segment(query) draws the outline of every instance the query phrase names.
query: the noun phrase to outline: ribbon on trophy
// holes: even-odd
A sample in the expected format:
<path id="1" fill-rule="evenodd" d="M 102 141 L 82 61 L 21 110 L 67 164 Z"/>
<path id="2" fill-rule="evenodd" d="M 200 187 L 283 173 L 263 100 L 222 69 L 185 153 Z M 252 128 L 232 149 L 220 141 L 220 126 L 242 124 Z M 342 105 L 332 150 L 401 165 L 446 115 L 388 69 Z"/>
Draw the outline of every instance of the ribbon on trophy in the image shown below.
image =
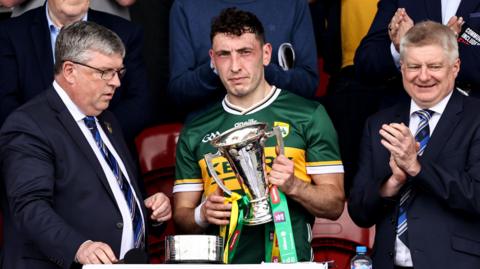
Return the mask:
<path id="1" fill-rule="evenodd" d="M 293 263 L 298 261 L 293 233 L 286 195 L 276 187 L 278 186 L 270 186 L 270 203 L 272 208 L 274 225 L 274 233 L 270 227 L 270 229 L 266 229 L 265 262 L 272 262 Z"/>
<path id="2" fill-rule="evenodd" d="M 234 256 L 240 237 L 243 226 L 244 211 L 248 209 L 249 200 L 247 196 L 232 192 L 231 196 L 225 198 L 225 203 L 232 203 L 232 207 L 230 221 L 228 227 L 228 235 L 227 232 L 227 226 L 220 226 L 220 236 L 225 239 L 226 245 L 223 256 L 223 260 L 225 264 L 229 264 L 232 260 Z"/>

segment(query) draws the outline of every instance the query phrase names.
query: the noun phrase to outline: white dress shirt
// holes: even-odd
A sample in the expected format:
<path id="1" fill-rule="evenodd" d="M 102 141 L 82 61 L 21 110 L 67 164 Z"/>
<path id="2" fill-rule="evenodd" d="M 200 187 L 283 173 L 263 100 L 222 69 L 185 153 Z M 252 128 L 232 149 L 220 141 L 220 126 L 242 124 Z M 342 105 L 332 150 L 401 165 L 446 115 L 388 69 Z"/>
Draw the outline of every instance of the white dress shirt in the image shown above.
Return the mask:
<path id="1" fill-rule="evenodd" d="M 411 267 L 413 266 L 411 254 L 409 248 L 401 241 L 397 234 L 395 242 L 395 256 L 394 261 L 395 265 L 407 267 Z M 429 124 L 430 136 L 432 135 L 443 113 L 452 94 L 452 91 L 438 103 L 434 106 L 428 109 L 434 112 L 431 117 L 428 123 Z M 418 128 L 420 121 L 420 117 L 414 112 L 422 110 L 412 99 L 410 107 L 410 114 L 409 129 L 413 136 L 414 136 Z M 407 221 L 408 223 L 408 216 Z"/>
<path id="2" fill-rule="evenodd" d="M 91 132 L 84 123 L 85 114 L 76 106 L 65 91 L 60 86 L 55 80 L 53 86 L 72 116 L 90 145 L 101 165 L 120 211 L 121 215 L 122 215 L 123 225 L 120 255 L 117 259 L 122 259 L 127 251 L 134 248 L 134 238 L 132 221 L 129 208 L 123 193 L 119 186 L 115 175 L 100 151 Z M 96 124 L 103 142 L 114 156 L 121 170 L 127 181 L 131 184 L 128 174 L 122 160 L 119 156 L 101 127 L 97 120 Z M 142 208 L 134 191 L 133 192 L 138 208 Z M 142 210 L 140 210 L 142 217 L 142 222 L 144 219 Z"/>

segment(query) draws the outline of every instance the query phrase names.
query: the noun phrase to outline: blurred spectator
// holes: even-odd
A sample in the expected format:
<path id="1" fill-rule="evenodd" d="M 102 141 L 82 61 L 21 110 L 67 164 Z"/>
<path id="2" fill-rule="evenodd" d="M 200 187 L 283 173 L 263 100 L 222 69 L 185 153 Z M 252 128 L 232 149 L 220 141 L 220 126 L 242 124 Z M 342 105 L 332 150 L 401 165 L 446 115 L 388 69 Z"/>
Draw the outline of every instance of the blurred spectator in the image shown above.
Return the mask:
<path id="1" fill-rule="evenodd" d="M 169 16 L 170 9 L 174 0 L 141 0 L 130 6 L 131 21 L 143 27 L 145 35 L 145 41 L 143 45 L 144 56 L 151 93 L 154 110 L 152 112 L 152 124 L 156 124 L 168 122 L 180 121 L 181 119 L 177 116 L 178 112 L 175 105 L 167 99 L 167 89 L 169 74 L 169 36 L 168 32 Z"/>
<path id="2" fill-rule="evenodd" d="M 362 41 L 356 53 L 355 60 L 356 69 L 360 77 L 372 82 L 384 83 L 400 76 L 399 65 L 398 42 L 405 32 L 416 23 L 426 20 L 432 20 L 449 26 L 458 34 L 460 30 L 455 30 L 465 22 L 464 29 L 467 25 L 480 34 L 480 6 L 478 0 L 447 1 L 387 0 L 381 0 L 378 6 L 378 11 L 367 35 Z M 467 91 L 474 88 L 480 89 L 480 50 L 478 46 L 459 43 L 460 58 L 462 67 L 457 78 L 458 86 Z M 397 89 L 401 89 L 401 84 L 399 80 Z M 473 92 L 473 96 L 480 94 Z M 389 25 L 391 29 L 389 34 Z"/>
<path id="3" fill-rule="evenodd" d="M 101 11 L 120 16 L 128 20 L 130 19 L 129 11 L 127 7 L 133 4 L 137 0 L 92 0 L 89 7 L 95 10 Z M 45 2 L 45 0 L 0 0 L 0 5 L 3 5 L 7 7 L 13 7 L 12 17 L 18 16 L 29 10 L 42 6 Z"/>
<path id="4" fill-rule="evenodd" d="M 141 28 L 122 18 L 105 13 L 88 9 L 88 0 L 73 4 L 59 0 L 49 0 L 46 5 L 27 12 L 20 16 L 0 23 L 0 76 L 0 126 L 10 112 L 45 89 L 53 80 L 53 46 L 59 30 L 62 26 L 78 20 L 87 20 L 95 22 L 112 30 L 118 34 L 126 46 L 126 54 L 124 64 L 127 70 L 125 77 L 121 81 L 121 85 L 114 96 L 109 108 L 118 118 L 123 129 L 127 141 L 132 147 L 134 136 L 143 129 L 148 122 L 150 103 L 145 68 L 141 54 L 143 35 Z"/>
<path id="5" fill-rule="evenodd" d="M 378 0 L 321 0 L 311 4 L 315 25 L 317 29 L 317 41 L 326 72 L 331 76 L 328 84 L 327 95 L 322 100 L 333 122 L 338 134 L 341 153 L 345 171 L 345 189 L 348 193 L 349 187 L 356 170 L 360 140 L 364 123 L 367 117 L 378 109 L 377 89 L 362 83 L 356 78 L 353 60 L 355 52 L 361 40 L 367 32 L 374 17 Z"/>
<path id="6" fill-rule="evenodd" d="M 249 1 L 241 0 L 227 1 L 217 0 L 178 0 L 173 3 L 170 15 L 170 77 L 168 89 L 168 94 L 182 110 L 188 113 L 198 109 L 203 109 L 221 99 L 225 92 L 219 78 L 212 68 L 208 53 L 211 43 L 209 37 L 211 18 L 220 13 L 222 9 L 234 6 L 255 13 L 259 18 L 265 27 L 265 34 L 267 42 L 271 43 L 273 48 L 272 62 L 266 67 L 266 80 L 271 84 L 283 89 L 287 89 L 304 97 L 310 98 L 314 96 L 318 83 L 317 60 L 314 36 L 310 14 L 307 1 L 303 0 L 288 1 L 284 0 Z"/>

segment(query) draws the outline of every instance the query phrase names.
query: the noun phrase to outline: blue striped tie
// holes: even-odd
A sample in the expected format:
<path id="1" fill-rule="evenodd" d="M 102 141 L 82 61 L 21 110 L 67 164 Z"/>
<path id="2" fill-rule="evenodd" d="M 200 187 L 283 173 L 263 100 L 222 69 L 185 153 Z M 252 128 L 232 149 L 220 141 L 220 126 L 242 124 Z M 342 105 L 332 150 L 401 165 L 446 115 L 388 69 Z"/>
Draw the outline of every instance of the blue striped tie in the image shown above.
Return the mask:
<path id="1" fill-rule="evenodd" d="M 397 222 L 397 234 L 401 241 L 408 247 L 408 231 L 407 214 L 407 210 L 408 202 L 413 195 L 412 190 L 410 184 L 404 188 L 404 192 L 401 196 L 399 206 L 399 210 Z M 425 149 L 430 138 L 429 121 L 434 112 L 426 109 L 413 112 L 420 118 L 420 121 L 415 135 L 415 139 L 420 145 L 418 152 L 417 151 L 418 157 L 422 155 Z"/>
<path id="2" fill-rule="evenodd" d="M 114 156 L 102 141 L 100 134 L 97 128 L 95 117 L 91 116 L 86 116 L 84 119 L 85 124 L 91 132 L 94 138 L 96 143 L 109 166 L 110 166 L 128 205 L 132 222 L 133 229 L 134 235 L 134 244 L 135 248 L 144 248 L 144 230 L 143 223 L 139 209 L 135 200 L 131 186 L 122 173 Z"/>

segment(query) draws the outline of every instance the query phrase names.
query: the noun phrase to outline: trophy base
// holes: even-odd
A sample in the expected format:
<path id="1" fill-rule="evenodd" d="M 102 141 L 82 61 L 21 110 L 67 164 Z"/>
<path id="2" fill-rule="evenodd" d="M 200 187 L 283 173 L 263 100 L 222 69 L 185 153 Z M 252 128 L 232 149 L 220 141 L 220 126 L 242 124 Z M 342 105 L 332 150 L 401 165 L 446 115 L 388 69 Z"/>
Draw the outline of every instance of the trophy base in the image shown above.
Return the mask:
<path id="1" fill-rule="evenodd" d="M 267 198 L 263 197 L 264 198 L 257 199 L 250 201 L 251 205 L 250 210 L 251 210 L 244 219 L 244 225 L 251 226 L 259 225 L 267 223 L 272 221 L 273 217 L 271 213 L 270 206 L 268 202 Z"/>
<path id="2" fill-rule="evenodd" d="M 271 222 L 273 219 L 271 215 L 272 214 L 269 214 L 262 217 L 255 216 L 257 217 L 250 219 L 244 219 L 244 225 L 248 226 L 252 226 L 259 225 Z"/>

